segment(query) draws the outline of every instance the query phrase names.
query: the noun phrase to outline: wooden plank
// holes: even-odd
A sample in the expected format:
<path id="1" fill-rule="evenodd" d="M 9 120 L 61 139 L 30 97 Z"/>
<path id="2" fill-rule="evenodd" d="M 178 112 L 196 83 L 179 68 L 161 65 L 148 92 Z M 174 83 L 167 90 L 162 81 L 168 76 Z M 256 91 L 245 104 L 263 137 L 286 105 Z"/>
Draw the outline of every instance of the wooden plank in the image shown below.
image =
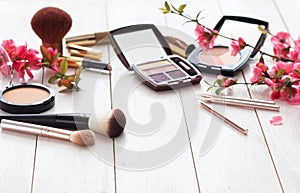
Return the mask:
<path id="1" fill-rule="evenodd" d="M 83 147 L 67 142 L 44 138 L 39 138 L 38 143 L 35 168 L 34 173 L 34 179 L 32 192 L 115 192 L 114 177 L 113 154 L 113 141 L 106 137 L 96 134 L 96 142 L 93 146 L 87 147 Z M 62 89 L 50 84 L 56 91 L 57 96 L 55 108 L 51 109 L 48 113 L 68 113 L 72 112 L 89 113 L 99 115 L 105 111 L 110 109 L 110 91 L 109 74 L 95 72 L 84 70 L 81 77 L 82 79 L 79 85 L 82 90 L 78 92 L 61 94 L 57 92 Z M 77 2 L 78 3 L 57 1 L 52 4 L 66 10 L 73 17 L 73 27 L 68 35 L 76 35 L 97 32 L 101 26 L 106 27 L 105 3 L 93 1 Z M 103 47 L 105 58 L 107 53 Z"/>
<path id="2" fill-rule="evenodd" d="M 273 130 L 270 129 L 274 127 L 272 127 L 269 122 L 272 116 L 279 114 L 283 115 L 291 112 L 283 109 L 290 109 L 286 104 L 280 103 L 281 108 L 281 112 L 279 113 L 257 110 L 258 115 L 264 136 L 266 139 L 267 147 L 269 150 L 272 157 L 272 161 L 276 170 L 278 177 L 279 175 L 280 184 L 283 190 L 282 191 L 288 192 L 292 192 L 300 186 L 297 184 L 298 180 L 294 181 L 291 179 L 296 179 L 294 175 L 290 176 L 286 167 L 289 166 L 294 169 L 295 165 L 291 165 L 294 161 L 290 163 L 290 157 L 284 155 L 282 151 L 277 150 L 282 148 L 287 149 L 281 145 L 281 140 L 286 141 L 291 141 L 290 138 L 283 139 L 283 134 L 287 132 L 283 129 L 278 131 L 277 135 L 275 135 Z M 247 14 L 252 17 L 262 18 L 270 23 L 270 29 L 272 33 L 276 33 L 280 30 L 285 30 L 285 25 L 282 20 L 281 15 L 277 11 L 278 6 L 272 1 L 265 1 L 262 3 L 257 1 L 249 3 L 243 2 L 245 9 L 235 9 L 234 13 L 239 14 Z M 249 89 L 253 98 L 270 99 L 270 90 L 263 86 L 254 86 Z M 256 64 L 256 60 L 249 62 L 249 66 L 244 70 L 247 83 L 250 82 L 250 78 L 252 73 L 252 69 L 251 66 Z M 272 53 L 272 45 L 269 37 L 265 43 L 263 49 L 265 51 Z M 228 6 L 228 4 L 222 4 L 223 10 L 227 13 L 232 11 L 232 7 Z M 270 58 L 265 58 L 268 65 L 272 66 L 275 62 L 272 62 Z M 234 4 L 241 7 L 241 2 L 235 0 Z M 295 141 L 288 145 L 290 146 L 294 146 L 297 144 Z M 251 6 L 257 4 L 258 2 L 261 6 Z M 293 157 L 293 160 L 300 160 Z M 283 128 L 290 128 L 287 124 L 287 126 Z M 285 161 L 282 160 L 283 156 Z M 298 135 L 292 134 L 294 136 Z"/>
<path id="3" fill-rule="evenodd" d="M 202 81 L 201 86 L 194 86 L 194 92 L 183 92 L 182 101 L 186 110 L 186 117 L 192 143 L 193 151 L 201 192 L 281 192 L 281 188 L 279 183 L 266 145 L 255 112 L 252 110 L 226 106 L 217 105 L 213 105 L 216 110 L 243 127 L 249 129 L 249 136 L 244 136 L 206 111 L 200 108 L 195 98 L 201 93 L 205 93 L 208 86 Z M 219 19 L 221 14 L 230 15 L 239 15 L 252 16 L 245 11 L 252 7 L 244 2 L 235 2 L 217 3 L 215 0 L 214 3 L 192 1 L 187 5 L 193 7 L 193 11 L 203 9 L 203 7 L 207 8 L 203 14 L 205 18 L 207 27 L 213 27 L 216 23 L 215 17 Z M 249 97 L 246 86 L 236 86 L 227 94 L 231 95 L 245 97 Z M 204 77 L 207 81 L 212 82 L 216 79 L 216 75 L 211 75 L 204 73 Z M 195 123 L 194 119 L 198 119 L 197 127 L 197 132 L 193 130 Z M 243 76 L 240 74 L 234 77 L 243 82 Z M 188 106 L 196 106 L 196 110 Z M 175 25 L 177 21 L 173 21 Z"/>
<path id="4" fill-rule="evenodd" d="M 31 188 L 32 178 L 32 174 L 34 163 L 34 158 L 36 143 L 36 137 L 30 135 L 13 132 L 5 131 L 1 129 L 0 150 L 1 155 L 0 164 L 1 164 L 0 171 L 0 188 L 2 192 L 19 192 L 21 193 L 30 192 Z"/>
<path id="5" fill-rule="evenodd" d="M 142 84 L 135 74 L 126 70 L 113 53 L 111 56 L 114 70 L 112 75 L 113 107 L 121 108 L 125 113 L 127 117 L 127 126 L 124 134 L 115 140 L 115 148 L 117 192 L 198 192 L 197 180 L 195 175 L 192 156 L 190 151 L 189 144 L 181 101 L 181 97 L 180 90 L 156 92 Z M 108 5 L 109 9 L 108 16 L 110 29 L 131 24 L 146 23 L 153 23 L 159 25 L 164 25 L 164 18 L 158 8 L 162 6 L 159 1 L 134 1 L 130 0 L 125 2 L 120 2 L 110 1 Z M 120 15 L 126 15 L 126 17 L 120 17 Z"/>
<path id="6" fill-rule="evenodd" d="M 259 111 L 258 112 L 261 122 L 265 134 L 277 169 L 285 192 L 298 192 L 300 188 L 300 175 L 295 168 L 299 168 L 300 156 L 298 152 L 300 139 L 299 136 L 299 127 L 296 123 L 298 122 L 297 118 L 299 115 L 299 106 L 290 105 L 284 101 L 277 101 L 281 108 L 279 113 L 271 113 L 273 112 L 266 113 Z M 283 2 L 281 1 L 275 1 L 276 5 L 280 15 L 274 18 L 274 13 L 270 14 L 270 23 L 273 28 L 273 33 L 275 34 L 281 31 L 289 31 L 292 35 L 294 39 L 297 39 L 300 31 L 300 28 L 296 24 L 295 18 L 299 17 L 299 11 L 297 6 L 298 2 L 291 0 Z M 270 99 L 271 90 L 265 86 L 261 87 L 255 87 L 251 88 L 251 94 L 256 98 Z M 269 120 L 276 115 L 282 116 L 284 121 L 282 125 L 277 127 L 270 124 Z M 268 58 L 266 61 L 269 66 L 273 66 L 277 63 Z M 272 46 L 270 43 L 266 48 L 272 54 Z M 280 19 L 277 18 L 280 16 Z"/>
<path id="7" fill-rule="evenodd" d="M 34 165 L 34 161 L 36 144 L 37 138 L 35 136 L 6 131 L 1 129 L 0 144 L 0 151 L 1 155 L 0 164 L 0 186 L 1 192 L 15 192 L 26 193 L 30 192 L 32 184 L 32 176 Z M 1 44 L 3 40 L 13 39 L 19 44 L 24 44 L 25 42 L 24 37 L 20 38 L 20 34 L 27 36 L 28 32 L 27 28 L 20 28 L 20 26 L 24 25 L 26 19 L 21 16 L 29 14 L 28 10 L 20 11 L 24 3 L 17 4 L 6 1 L 0 1 L 0 5 L 2 8 L 6 7 L 0 13 L 0 17 L 2 18 L 0 22 L 1 26 Z M 8 86 L 10 80 L 1 75 L 1 90 Z M 8 114 L 1 110 L 0 114 Z M 18 83 L 18 78 L 16 82 L 13 83 Z"/>

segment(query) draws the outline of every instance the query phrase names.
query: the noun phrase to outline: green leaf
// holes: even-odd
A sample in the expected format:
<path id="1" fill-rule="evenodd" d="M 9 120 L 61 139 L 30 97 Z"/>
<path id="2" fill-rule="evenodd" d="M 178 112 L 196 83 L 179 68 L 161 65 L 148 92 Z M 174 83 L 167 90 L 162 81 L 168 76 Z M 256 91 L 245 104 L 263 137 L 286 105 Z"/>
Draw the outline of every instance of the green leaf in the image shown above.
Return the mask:
<path id="1" fill-rule="evenodd" d="M 284 73 L 285 73 L 285 69 L 280 69 L 276 72 L 275 77 L 276 79 L 281 78 Z"/>
<path id="2" fill-rule="evenodd" d="M 200 10 L 196 16 L 196 19 L 194 20 L 198 20 L 199 17 L 202 12 L 202 9 L 201 12 Z"/>
<path id="3" fill-rule="evenodd" d="M 81 79 L 80 78 L 81 73 L 83 68 L 81 67 L 79 68 L 78 69 L 76 73 L 76 77 L 74 81 L 76 85 L 78 84 Z"/>
<path id="4" fill-rule="evenodd" d="M 169 12 L 170 11 L 170 7 L 167 1 L 165 1 L 164 6 L 165 4 L 165 9 Z"/>
<path id="5" fill-rule="evenodd" d="M 186 7 L 186 4 L 182 4 L 182 6 L 181 4 L 178 10 L 180 14 L 184 12 L 184 8 Z"/>
<path id="6" fill-rule="evenodd" d="M 259 25 L 258 28 L 260 32 L 261 30 L 261 33 L 266 34 L 268 34 L 268 30 L 266 30 L 263 26 Z"/>
<path id="7" fill-rule="evenodd" d="M 223 89 L 224 88 L 219 88 L 214 92 L 218 95 L 219 95 Z"/>
<path id="8" fill-rule="evenodd" d="M 162 14 L 166 14 L 170 12 L 170 11 L 164 8 L 158 8 L 164 13 Z"/>
<path id="9" fill-rule="evenodd" d="M 64 89 L 59 91 L 59 93 L 68 93 L 72 92 L 72 89 L 66 88 Z"/>
<path id="10" fill-rule="evenodd" d="M 299 75 L 300 75 L 300 71 L 296 69 L 292 70 L 297 73 Z"/>
<path id="11" fill-rule="evenodd" d="M 62 74 L 65 74 L 66 73 L 68 68 L 68 64 L 67 59 L 63 59 L 61 63 L 60 64 L 60 70 Z"/>
<path id="12" fill-rule="evenodd" d="M 48 83 L 52 83 L 56 81 L 59 77 L 58 78 L 55 74 L 54 76 L 50 77 L 48 81 Z"/>
<path id="13" fill-rule="evenodd" d="M 60 55 L 60 53 L 58 53 L 54 55 L 51 61 L 52 64 Z"/>

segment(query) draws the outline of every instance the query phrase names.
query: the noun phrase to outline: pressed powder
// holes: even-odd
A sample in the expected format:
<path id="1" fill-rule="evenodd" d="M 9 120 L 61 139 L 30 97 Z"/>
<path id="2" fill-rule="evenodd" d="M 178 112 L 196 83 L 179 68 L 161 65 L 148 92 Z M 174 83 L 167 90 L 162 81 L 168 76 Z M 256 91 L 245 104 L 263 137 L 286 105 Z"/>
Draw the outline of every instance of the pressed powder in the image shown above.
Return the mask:
<path id="1" fill-rule="evenodd" d="M 42 84 L 36 83 L 22 83 L 24 84 L 11 85 L 7 87 L 4 91 L 0 92 L 0 109 L 9 113 L 18 114 L 37 113 L 41 113 L 52 108 L 55 104 L 55 94 L 54 90 L 47 86 Z"/>
<path id="2" fill-rule="evenodd" d="M 39 88 L 31 87 L 19 87 L 21 88 L 12 89 L 5 92 L 2 97 L 7 101 L 12 103 L 21 104 L 30 104 L 39 102 L 49 97 L 50 93 L 45 90 Z"/>
<path id="3" fill-rule="evenodd" d="M 239 55 L 233 56 L 231 54 L 228 48 L 224 47 L 214 47 L 214 48 L 204 51 L 200 52 L 199 55 L 199 60 L 203 63 L 208 65 L 219 66 L 224 66 L 233 64 L 239 61 L 240 57 Z"/>

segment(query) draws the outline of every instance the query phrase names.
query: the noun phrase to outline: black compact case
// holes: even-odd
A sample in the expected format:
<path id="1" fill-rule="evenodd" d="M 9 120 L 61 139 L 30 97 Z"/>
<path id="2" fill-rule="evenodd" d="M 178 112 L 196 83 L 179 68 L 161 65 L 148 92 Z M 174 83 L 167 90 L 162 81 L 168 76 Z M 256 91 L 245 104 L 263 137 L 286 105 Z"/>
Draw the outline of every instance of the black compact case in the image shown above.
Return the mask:
<path id="1" fill-rule="evenodd" d="M 117 29 L 110 32 L 113 47 L 118 57 L 126 68 L 129 70 L 133 70 L 143 81 L 149 87 L 157 91 L 168 90 L 175 88 L 186 86 L 197 83 L 199 83 L 202 78 L 201 74 L 196 67 L 183 58 L 178 55 L 174 55 L 171 50 L 170 47 L 159 30 L 152 24 L 138 24 Z"/>
<path id="2" fill-rule="evenodd" d="M 237 73 L 244 68 L 249 58 L 253 58 L 256 54 L 263 44 L 266 38 L 266 34 L 260 32 L 257 26 L 260 26 L 267 30 L 269 26 L 267 21 L 265 21 L 247 17 L 235 16 L 223 16 L 214 28 L 216 30 L 222 35 L 236 39 L 240 37 L 244 38 L 245 42 L 254 47 L 254 49 L 245 48 L 238 53 L 235 57 L 230 55 L 230 50 L 227 45 L 231 42 L 227 40 L 217 43 L 223 37 L 218 37 L 215 42 L 217 42 L 213 48 L 206 50 L 204 50 L 199 47 L 193 50 L 188 57 L 188 61 L 195 65 L 201 72 L 206 72 L 216 74 L 220 74 L 226 76 L 233 76 Z"/>

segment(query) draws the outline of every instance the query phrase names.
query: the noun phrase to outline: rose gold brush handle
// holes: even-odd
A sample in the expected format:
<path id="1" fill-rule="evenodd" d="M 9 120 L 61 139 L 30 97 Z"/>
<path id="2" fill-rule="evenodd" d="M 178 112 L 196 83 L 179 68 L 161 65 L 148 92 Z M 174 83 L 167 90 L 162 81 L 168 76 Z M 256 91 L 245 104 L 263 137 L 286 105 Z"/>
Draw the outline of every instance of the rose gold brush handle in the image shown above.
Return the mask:
<path id="1" fill-rule="evenodd" d="M 0 125 L 2 129 L 12 131 L 29 134 L 33 135 L 37 135 L 47 137 L 56 139 L 60 139 L 68 141 L 70 140 L 69 137 L 71 133 L 71 131 L 60 131 L 60 129 L 59 129 L 48 127 L 37 125 L 24 123 L 10 120 L 4 119 L 2 119 Z"/>
<path id="2" fill-rule="evenodd" d="M 216 99 L 214 98 L 221 99 L 230 99 L 234 100 L 243 101 L 253 102 L 267 104 L 275 104 L 275 101 L 262 100 L 256 99 L 243 98 L 239 97 L 225 96 L 219 96 L 207 94 L 202 94 L 201 97 L 206 98 L 211 98 Z"/>
<path id="3" fill-rule="evenodd" d="M 235 106 L 245 107 L 249 107 L 262 109 L 275 111 L 279 111 L 280 109 L 281 108 L 277 105 L 268 104 L 258 103 L 250 101 L 240 101 L 228 99 L 224 99 L 210 98 L 211 99 L 207 98 L 206 97 L 205 101 L 213 103 L 224 104 Z"/>
<path id="4" fill-rule="evenodd" d="M 238 98 L 232 97 L 219 97 L 208 95 L 202 95 L 203 100 L 207 102 L 222 104 L 226 104 L 234 106 L 246 107 L 250 107 L 268 110 L 278 111 L 280 110 L 280 106 L 271 101 L 256 100 Z"/>
<path id="5" fill-rule="evenodd" d="M 208 111 L 222 120 L 231 126 L 238 131 L 245 135 L 247 135 L 248 131 L 248 129 L 244 129 L 224 116 L 220 114 L 208 106 L 204 103 L 200 102 L 201 106 Z"/>

